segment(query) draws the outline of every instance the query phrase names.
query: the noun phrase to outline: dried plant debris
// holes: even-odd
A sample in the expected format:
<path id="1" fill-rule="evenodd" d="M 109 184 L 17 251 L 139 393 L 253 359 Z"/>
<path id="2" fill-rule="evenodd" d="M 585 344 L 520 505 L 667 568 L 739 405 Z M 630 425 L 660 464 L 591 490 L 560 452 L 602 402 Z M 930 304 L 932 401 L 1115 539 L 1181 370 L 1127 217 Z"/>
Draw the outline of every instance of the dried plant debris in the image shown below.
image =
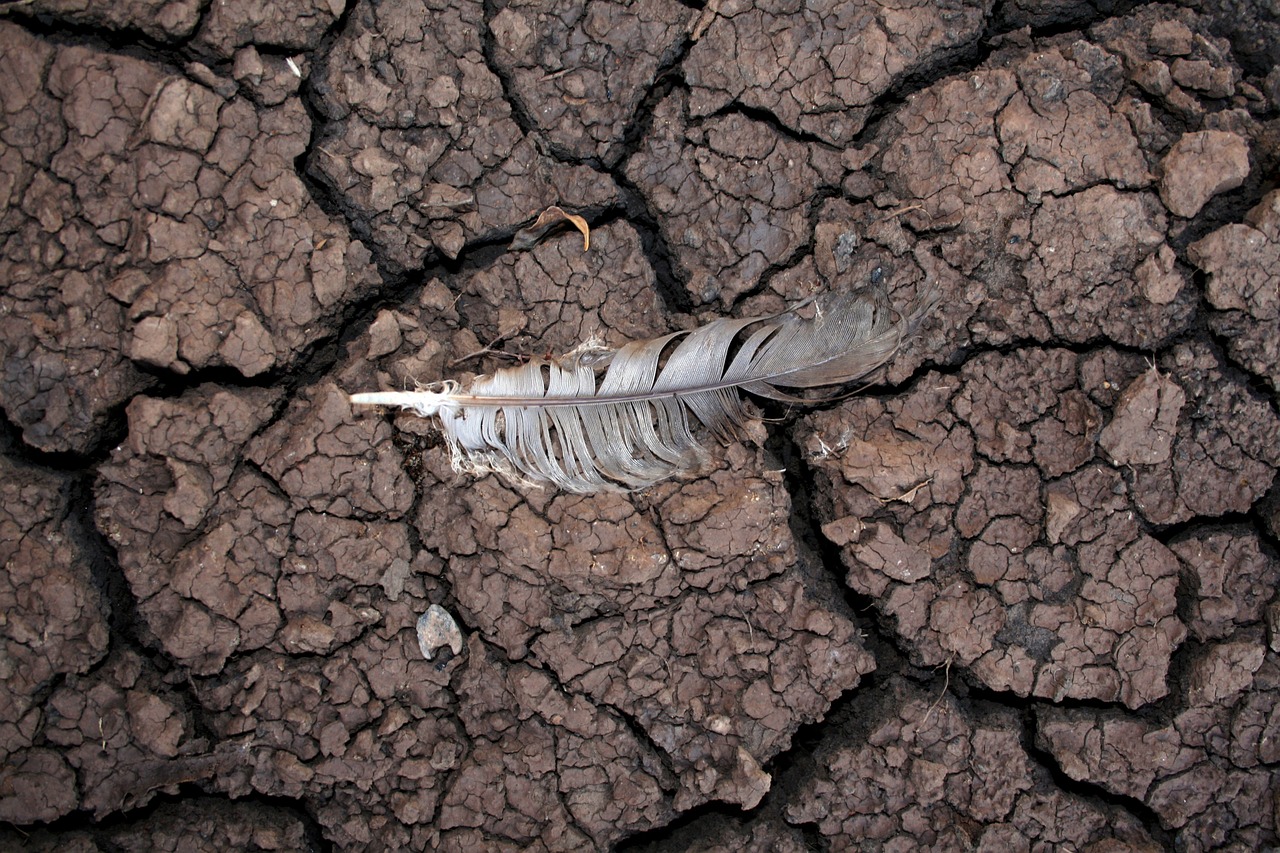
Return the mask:
<path id="1" fill-rule="evenodd" d="M 534 222 L 517 232 L 510 245 L 511 250 L 523 250 L 531 248 L 564 224 L 568 224 L 580 231 L 583 237 L 583 252 L 590 251 L 590 228 L 586 220 L 579 215 L 567 213 L 558 206 L 550 206 L 541 213 Z"/>

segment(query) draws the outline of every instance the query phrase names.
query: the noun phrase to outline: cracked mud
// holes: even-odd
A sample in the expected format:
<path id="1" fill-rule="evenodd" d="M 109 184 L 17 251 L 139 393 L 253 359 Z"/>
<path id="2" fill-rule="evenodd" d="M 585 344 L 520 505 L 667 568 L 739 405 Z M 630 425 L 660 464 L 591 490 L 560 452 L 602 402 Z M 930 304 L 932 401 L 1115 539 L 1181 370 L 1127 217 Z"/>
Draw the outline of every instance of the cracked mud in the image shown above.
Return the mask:
<path id="1" fill-rule="evenodd" d="M 784 4 L 498 0 L 246 2 L 35 0 L 0 4 L 0 846 L 22 850 L 436 850 L 1263 849 L 1280 844 L 1280 442 L 1280 19 L 1268 5 L 1058 4 L 1040 0 Z M 822 290 L 875 284 L 901 305 L 929 287 L 942 294 L 933 316 L 864 392 L 813 410 L 776 409 L 692 475 L 633 494 L 569 495 L 456 474 L 435 426 L 413 416 L 351 410 L 346 393 L 460 378 L 596 339 L 612 344 L 688 328 L 715 316 L 768 314 Z M 591 249 L 570 229 L 517 249 L 511 238 L 551 204 L 590 221 Z"/>

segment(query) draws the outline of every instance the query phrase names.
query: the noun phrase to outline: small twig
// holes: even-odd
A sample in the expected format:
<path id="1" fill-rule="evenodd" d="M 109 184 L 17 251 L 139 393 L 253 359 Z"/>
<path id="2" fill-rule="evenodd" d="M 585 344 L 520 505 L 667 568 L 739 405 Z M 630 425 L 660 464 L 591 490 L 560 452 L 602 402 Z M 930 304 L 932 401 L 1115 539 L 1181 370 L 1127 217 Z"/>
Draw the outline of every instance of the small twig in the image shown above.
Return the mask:
<path id="1" fill-rule="evenodd" d="M 493 348 L 496 344 L 510 336 L 511 333 L 501 333 L 482 348 L 473 352 L 456 358 L 449 362 L 447 366 L 453 368 L 464 362 L 490 354 L 515 359 L 519 359 L 520 355 L 494 350 Z"/>
<path id="2" fill-rule="evenodd" d="M 913 502 L 920 489 L 931 483 L 934 478 L 931 477 L 895 497 L 887 498 L 875 498 L 883 505 L 896 501 L 900 501 L 909 504 Z"/>
<path id="3" fill-rule="evenodd" d="M 663 664 L 667 674 L 669 683 L 675 684 L 675 677 L 669 661 L 669 655 L 665 655 L 659 658 Z"/>
<path id="4" fill-rule="evenodd" d="M 735 607 L 738 611 L 746 623 L 749 630 L 749 650 L 754 651 L 755 644 L 754 637 L 754 630 L 751 620 L 741 606 L 735 601 Z"/>
<path id="5" fill-rule="evenodd" d="M 917 728 L 917 731 L 922 730 L 927 723 L 933 711 L 941 702 L 945 696 L 949 686 L 949 679 L 950 667 L 956 653 L 952 652 L 948 657 L 944 665 L 944 684 L 938 697 L 927 710 L 926 714 L 921 723 Z"/>
<path id="6" fill-rule="evenodd" d="M 883 216 L 881 221 L 886 221 L 893 218 L 899 217 L 915 210 L 923 210 L 923 205 L 917 203 L 890 211 Z"/>

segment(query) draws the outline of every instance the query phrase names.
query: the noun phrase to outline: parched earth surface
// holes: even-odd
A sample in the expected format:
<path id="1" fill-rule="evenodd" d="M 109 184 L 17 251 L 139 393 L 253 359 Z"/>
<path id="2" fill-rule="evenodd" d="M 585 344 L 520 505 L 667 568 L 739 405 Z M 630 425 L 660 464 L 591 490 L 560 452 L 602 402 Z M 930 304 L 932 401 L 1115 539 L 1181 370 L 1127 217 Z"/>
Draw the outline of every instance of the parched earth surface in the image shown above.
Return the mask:
<path id="1" fill-rule="evenodd" d="M 1256 850 L 1280 844 L 1280 441 L 1280 18 L 1271 3 L 840 2 L 429 0 L 25 0 L 0 6 L 0 849 L 68 852 L 153 850 Z M 861 393 L 815 409 L 781 410 L 691 474 L 636 493 L 578 496 L 456 474 L 432 422 L 351 406 L 346 394 L 486 372 L 525 355 L 659 335 L 725 315 L 764 315 L 819 292 L 873 285 L 901 306 L 930 290 L 941 299 L 914 339 Z M 591 249 L 574 230 L 512 239 L 551 204 L 587 218 Z M 433 604 L 457 619 L 456 643 L 424 656 L 415 626 Z"/>

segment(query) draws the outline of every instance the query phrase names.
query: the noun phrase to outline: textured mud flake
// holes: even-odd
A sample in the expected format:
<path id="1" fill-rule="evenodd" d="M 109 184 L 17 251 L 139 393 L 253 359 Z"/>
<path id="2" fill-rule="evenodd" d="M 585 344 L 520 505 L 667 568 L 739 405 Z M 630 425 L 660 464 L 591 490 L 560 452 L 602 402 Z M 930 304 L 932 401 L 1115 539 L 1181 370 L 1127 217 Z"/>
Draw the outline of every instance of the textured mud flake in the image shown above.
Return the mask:
<path id="1" fill-rule="evenodd" d="M 200 19 L 201 5 L 197 0 L 130 0 L 122 3 L 100 4 L 82 0 L 35 0 L 27 7 L 31 12 L 51 16 L 61 21 L 110 29 L 123 29 L 136 28 L 152 38 L 162 41 L 172 42 L 190 35 Z"/>
<path id="2" fill-rule="evenodd" d="M 458 479 L 443 448 L 426 445 L 420 452 L 420 499 L 413 519 L 422 543 L 447 561 L 443 573 L 459 603 L 457 614 L 475 628 L 466 656 L 499 667 L 493 648 L 551 671 L 574 697 L 577 713 L 622 714 L 638 723 L 662 764 L 675 769 L 661 784 L 671 808 L 682 810 L 715 798 L 755 805 L 771 787 L 763 764 L 786 747 L 800 724 L 821 718 L 831 702 L 874 666 L 845 616 L 811 600 L 791 570 L 797 560 L 789 524 L 790 500 L 776 464 L 760 448 L 737 444 L 711 452 L 699 476 L 660 484 L 635 495 L 604 494 L 588 498 L 508 485 L 494 477 Z M 650 294 L 619 291 L 615 308 L 599 303 L 596 284 L 570 276 L 568 291 L 583 308 L 558 307 L 565 284 L 539 284 L 545 272 L 580 258 L 580 243 L 553 239 L 469 279 L 455 310 L 479 319 L 481 332 L 499 331 L 504 309 L 529 306 L 528 323 L 519 333 L 541 349 L 544 324 L 552 336 L 561 331 L 540 319 L 544 304 L 608 338 L 618 334 L 615 317 L 644 318 L 653 309 Z M 515 844 L 553 835 L 510 810 L 512 794 L 479 787 L 481 780 L 516 772 L 506 745 L 478 754 L 442 804 L 443 844 L 462 845 L 479 826 Z M 543 737 L 534 721 L 512 720 L 510 698 L 489 696 L 498 681 L 480 676 L 468 685 L 467 731 L 499 730 L 523 738 Z M 385 347 L 394 321 L 401 345 L 383 355 L 391 365 L 419 350 L 422 329 L 451 319 L 407 308 L 404 316 L 390 316 L 355 349 Z M 636 249 L 630 228 L 611 225 L 600 230 L 601 249 L 626 261 Z M 549 805 L 551 777 L 536 776 L 525 795 Z M 586 795 L 576 794 L 569 801 L 580 827 L 590 827 Z M 431 437 L 416 418 L 396 418 L 405 435 Z M 465 357 L 473 345 L 455 335 L 449 346 Z M 518 287 L 511 274 L 527 269 L 532 286 Z M 487 351 L 476 357 L 480 364 L 503 364 Z M 733 659 L 721 660 L 724 647 L 734 649 Z M 445 292 L 425 298 L 444 304 Z"/>
<path id="3" fill-rule="evenodd" d="M 833 847 L 856 849 L 962 848 L 1013 849 L 1043 844 L 1082 847 L 1106 840 L 1123 840 L 1128 849 L 1158 849 L 1137 821 L 1119 808 L 1107 807 L 1062 791 L 1038 770 L 1018 738 L 1016 718 L 999 713 L 985 717 L 965 711 L 951 695 L 931 696 L 897 677 L 884 686 L 892 700 L 877 705 L 860 724 L 866 732 L 850 738 L 850 742 L 821 749 L 815 772 L 788 801 L 784 814 L 788 823 L 813 826 Z"/>
<path id="4" fill-rule="evenodd" d="M 1068 775 L 1145 802 L 1173 835 L 1175 844 L 1186 849 L 1257 848 L 1275 844 L 1274 775 L 1264 763 L 1276 752 L 1271 742 L 1278 725 L 1274 706 L 1279 672 L 1275 655 L 1255 639 L 1257 630 L 1237 635 L 1240 639 L 1207 645 L 1192 658 L 1184 692 L 1171 720 L 1161 722 L 1108 711 L 1053 709 L 1040 712 L 1038 739 Z"/>
<path id="5" fill-rule="evenodd" d="M 482 339 L 480 343 L 513 356 L 535 353 L 564 353 L 593 338 L 615 346 L 626 341 L 656 337 L 668 331 L 651 266 L 645 261 L 639 233 L 624 221 L 593 230 L 591 250 L 584 252 L 577 232 L 559 232 L 528 251 L 506 253 L 494 264 L 467 277 L 462 298 L 469 319 L 468 328 Z M 464 369 L 485 363 L 477 359 L 460 364 Z"/>
<path id="6" fill-rule="evenodd" d="M 915 251 L 906 263 L 905 275 L 930 275 L 951 295 L 940 309 L 949 326 L 976 340 L 999 344 L 1018 339 L 1089 341 L 1102 337 L 1124 344 L 1152 348 L 1188 327 L 1196 309 L 1195 292 L 1171 245 L 1181 228 L 1156 195 L 1161 155 L 1175 142 L 1182 125 L 1159 118 L 1134 95 L 1137 55 L 1148 56 L 1143 20 L 1114 19 L 1124 25 L 1028 47 L 1008 45 L 999 62 L 942 80 L 916 92 L 890 114 L 864 148 L 846 156 L 845 193 L 871 200 L 887 214 L 897 215 L 932 252 Z M 1241 111 L 1212 132 L 1245 139 L 1257 132 L 1257 123 Z M 1216 42 L 1197 33 L 1195 50 L 1213 54 Z"/>
<path id="7" fill-rule="evenodd" d="M 63 753 L 43 747 L 47 742 L 39 732 L 44 720 L 42 694 L 52 682 L 88 671 L 107 651 L 106 605 L 90 574 L 88 557 L 76 531 L 67 525 L 67 479 L 0 457 L 0 598 L 0 665 L 4 678 L 0 699 L 0 809 L 4 820 L 14 823 L 57 820 L 79 806 L 75 772 Z"/>
<path id="8" fill-rule="evenodd" d="M 1200 131 L 1185 134 L 1175 143 L 1161 163 L 1163 175 L 1160 182 L 1161 199 L 1173 214 L 1186 218 L 1194 217 L 1213 196 L 1240 186 L 1250 172 L 1248 141 L 1237 134 L 1225 131 Z"/>
<path id="9" fill-rule="evenodd" d="M 556 684 L 548 674 L 523 664 L 508 665 L 474 637 L 469 644 L 468 668 L 460 675 L 457 690 L 465 702 L 461 721 L 477 744 L 452 780 L 441 806 L 440 825 L 447 838 L 456 828 L 484 826 L 486 831 L 509 841 L 529 843 L 561 836 L 583 844 L 607 845 L 625 832 L 643 829 L 670 818 L 670 804 L 665 792 L 672 782 L 664 765 L 646 744 L 637 738 L 618 714 Z M 494 787 L 495 777 L 504 781 Z"/>
<path id="10" fill-rule="evenodd" d="M 1136 505 L 1148 519 L 1162 525 L 1201 516 L 1213 518 L 1229 512 L 1245 512 L 1269 490 L 1280 462 L 1280 449 L 1274 439 L 1280 424 L 1273 407 L 1246 385 L 1228 376 L 1218 357 L 1201 344 L 1179 344 L 1163 360 L 1159 368 L 1184 391 L 1186 401 L 1178 418 L 1170 465 L 1134 465 L 1132 482 Z"/>
<path id="11" fill-rule="evenodd" d="M 580 628 L 542 635 L 533 651 L 571 687 L 638 720 L 652 742 L 665 751 L 680 782 L 673 805 L 682 811 L 713 798 L 754 807 L 772 786 L 761 766 L 783 749 L 801 724 L 821 718 L 832 699 L 853 686 L 875 666 L 848 620 L 811 601 L 795 578 L 785 575 L 738 592 L 692 593 L 668 606 L 596 620 Z"/>
<path id="12" fill-rule="evenodd" d="M 315 83 L 323 116 L 322 140 L 309 155 L 308 170 L 335 191 L 345 212 L 366 232 L 385 263 L 398 270 L 418 267 L 431 257 L 456 257 L 468 241 L 509 235 L 539 211 L 552 204 L 576 210 L 607 205 L 615 199 L 614 183 L 586 166 L 570 165 L 544 154 L 536 141 L 520 130 L 503 95 L 501 80 L 486 65 L 478 22 L 485 17 L 480 2 L 462 2 L 437 8 L 417 3 L 361 6 L 339 35 Z"/>
<path id="13" fill-rule="evenodd" d="M 997 122 L 1004 160 L 1013 166 L 1014 186 L 1034 201 L 1044 193 L 1061 194 L 1104 181 L 1121 188 L 1143 187 L 1152 180 L 1127 118 L 1116 109 L 1124 77 L 1121 59 L 1085 41 L 1078 41 L 1066 48 L 1034 54 L 1018 63 L 1019 90 L 1001 112 Z"/>
<path id="14" fill-rule="evenodd" d="M 47 738 L 62 749 L 70 766 L 74 768 L 83 790 L 79 806 L 101 816 L 143 806 L 159 794 L 174 794 L 181 783 L 209 780 L 240 762 L 240 748 L 230 743 L 215 744 L 198 735 L 195 722 L 183 701 L 174 696 L 152 664 L 132 651 L 114 652 L 94 674 L 70 678 L 51 695 Z"/>
<path id="15" fill-rule="evenodd" d="M 1183 577 L 1190 581 L 1194 594 L 1191 605 L 1192 618 L 1188 628 L 1200 639 L 1220 639 L 1230 636 L 1238 627 L 1260 622 L 1268 599 L 1280 578 L 1280 562 L 1263 549 L 1256 534 L 1243 530 L 1198 532 L 1170 546 L 1181 562 Z"/>
<path id="16" fill-rule="evenodd" d="M 1123 193 L 1108 186 L 1096 186 L 1067 197 L 1046 199 L 1032 218 L 1030 240 L 1035 250 L 1026 271 L 1035 305 L 1047 317 L 1056 334 L 1068 340 L 1085 342 L 1101 332 L 1117 343 L 1148 347 L 1180 329 L 1190 317 L 1190 305 L 1183 302 L 1162 306 L 1151 303 L 1143 296 L 1134 269 L 1162 246 L 1167 222 L 1154 196 L 1143 193 Z"/>
<path id="17" fill-rule="evenodd" d="M 346 6 L 339 0 L 303 0 L 299 2 L 280 0 L 265 0 L 265 2 L 220 2 L 209 6 L 196 35 L 196 44 L 215 53 L 220 59 L 230 58 L 236 49 L 249 44 L 277 51 L 310 51 L 318 46 L 321 38 L 337 21 Z"/>
<path id="18" fill-rule="evenodd" d="M 1153 369 L 1133 381 L 1122 393 L 1115 406 L 1115 416 L 1099 435 L 1099 443 L 1114 463 L 1120 466 L 1134 464 L 1159 464 L 1169 460 L 1181 410 L 1186 398 L 1185 394 L 1175 381 Z"/>
<path id="19" fill-rule="evenodd" d="M 1237 362 L 1269 383 L 1273 390 L 1280 390 L 1280 313 L 1280 235 L 1280 192 L 1271 192 L 1245 216 L 1245 222 L 1226 225 L 1188 247 L 1188 253 L 1192 261 L 1209 274 L 1207 294 L 1210 304 L 1217 310 L 1210 315 L 1210 324 L 1225 340 L 1228 351 Z"/>
<path id="20" fill-rule="evenodd" d="M 719 834 L 719 849 L 801 849 L 819 833 L 834 847 L 1152 847 L 1122 808 L 1065 794 L 1038 764 L 1049 753 L 1069 777 L 1145 804 L 1179 849 L 1274 847 L 1278 625 L 1274 554 L 1241 517 L 1276 530 L 1274 411 L 1261 382 L 1275 384 L 1274 197 L 1235 223 L 1204 222 L 1269 165 L 1276 74 L 1262 80 L 1268 24 L 1252 12 L 1146 6 L 1071 34 L 1078 10 L 1031 0 L 1000 7 L 1005 31 L 981 67 L 959 66 L 994 13 L 989 4 L 740 6 L 403 4 L 122 2 L 109 7 L 37 0 L 0 22 L 0 274 L 5 416 L 30 447 L 107 457 L 112 413 L 127 411 L 121 445 L 96 467 L 95 518 L 135 600 L 131 635 L 110 643 L 77 526 L 75 479 L 4 462 L 11 598 L 3 628 L 10 691 L 0 721 L 2 818 L 53 821 L 80 810 L 114 817 L 94 829 L 0 831 L 24 850 L 295 849 L 323 836 L 335 849 L 605 849 L 710 800 L 767 806 Z M 645 205 L 693 309 L 767 313 L 820 290 L 882 281 L 897 301 L 937 286 L 943 304 L 886 376 L 903 394 L 846 401 L 803 421 L 796 436 L 816 477 L 815 519 L 912 664 L 948 668 L 945 681 L 1046 699 L 1035 723 L 890 677 L 851 700 L 858 730 L 828 726 L 801 791 L 774 782 L 798 727 L 818 720 L 874 666 L 843 605 L 815 590 L 791 539 L 791 495 L 762 437 L 713 452 L 701 474 L 635 495 L 584 500 L 453 474 L 429 420 L 349 410 L 342 392 L 490 371 L 521 355 L 668 332 L 696 319 L 666 315 L 632 208 L 620 219 L 618 188 L 584 160 L 625 171 L 629 204 Z M 378 282 L 372 255 L 393 275 L 482 244 L 486 262 L 433 270 L 405 301 L 380 304 L 368 332 L 344 337 L 340 364 L 287 399 L 262 387 L 182 389 L 181 377 L 229 369 L 266 387 L 332 338 Z M 497 245 L 553 203 L 594 220 L 590 253 L 573 233 L 502 253 Z M 469 645 L 422 659 L 415 623 L 434 604 L 454 614 Z M 173 64 L 60 37 L 65 24 L 153 38 Z M 1181 337 L 1205 310 L 1213 342 Z M 868 135 L 863 125 L 875 104 L 888 108 Z M 139 397 L 161 375 L 165 399 Z M 677 86 L 654 79 L 674 59 Z M 1012 27 L 1053 26 L 1043 39 Z"/>
<path id="21" fill-rule="evenodd" d="M 597 158 L 606 162 L 618 160 L 624 133 L 632 122 L 636 110 L 660 68 L 672 59 L 698 17 L 694 9 L 669 0 L 647 0 L 637 3 L 597 2 L 587 4 L 524 2 L 508 3 L 489 23 L 496 43 L 495 58 L 498 69 L 510 78 L 518 104 L 555 147 L 578 158 Z M 441 83 L 442 90 L 449 91 L 449 83 Z"/>
<path id="22" fill-rule="evenodd" d="M 834 145 L 846 145 L 861 131 L 875 101 L 900 80 L 912 74 L 926 74 L 946 60 L 949 52 L 983 31 L 991 3 L 965 2 L 939 7 L 924 3 L 818 2 L 796 9 L 783 3 L 751 4 L 726 3 L 715 7 L 686 61 L 686 74 L 691 87 L 691 111 L 698 116 L 710 115 L 733 103 L 770 112 L 792 130 L 812 134 Z"/>
<path id="23" fill-rule="evenodd" d="M 0 222 L 6 240 L 0 266 L 10 286 L 0 300 L 4 405 L 28 443 L 43 450 L 84 452 L 97 443 L 106 414 L 154 381 L 138 366 L 180 374 L 224 365 L 250 378 L 287 365 L 332 328 L 338 310 L 369 289 L 377 278 L 368 253 L 312 201 L 292 165 L 309 141 L 309 119 L 296 95 L 260 107 L 210 77 L 199 82 L 149 62 L 78 46 L 50 47 L 5 22 L 1 33 L 20 85 L 5 90 L 5 110 L 16 115 L 5 145 L 19 145 L 0 161 L 0 182 L 14 198 L 24 198 Z M 41 115 L 41 131 L 18 114 Z"/>
<path id="24" fill-rule="evenodd" d="M 957 378 L 925 380 L 907 395 L 882 401 L 858 400 L 809 419 L 803 444 L 829 492 L 818 504 L 825 531 L 840 547 L 850 587 L 873 598 L 924 665 L 960 664 L 991 688 L 1056 699 L 1070 697 L 1103 699 L 1137 707 L 1164 696 L 1170 656 L 1187 634 L 1175 611 L 1179 564 L 1172 551 L 1142 532 L 1122 474 L 1094 460 L 1104 410 L 1091 400 L 1092 386 L 1081 382 L 1081 357 L 1059 350 L 1025 350 L 1009 356 L 986 356 L 970 361 Z M 1068 431 L 1067 420 L 1075 421 L 1080 445 L 1038 450 L 1036 437 Z M 909 501 L 892 499 L 921 482 Z M 1096 412 L 1085 419 L 1070 410 L 1081 406 Z M 1076 403 L 1066 409 L 1062 398 L 1073 391 Z"/>
<path id="25" fill-rule="evenodd" d="M 762 272 L 795 254 L 809 239 L 807 208 L 819 187 L 839 181 L 838 156 L 829 150 L 788 139 L 767 124 L 736 113 L 695 122 L 687 116 L 686 95 L 677 91 L 658 105 L 655 119 L 638 152 L 627 161 L 626 173 L 645 196 L 672 251 L 693 303 L 730 305 L 741 294 L 753 288 Z"/>
<path id="26" fill-rule="evenodd" d="M 741 446 L 711 455 L 703 478 L 683 485 L 665 484 L 633 498 L 607 494 L 588 499 L 541 490 L 512 489 L 493 476 L 480 479 L 452 472 L 446 448 L 428 446 L 419 451 L 421 495 L 414 521 L 424 544 L 449 562 L 450 579 L 468 617 L 476 619 L 487 637 L 520 658 L 532 636 L 602 614 L 651 607 L 691 587 L 715 589 L 776 573 L 795 559 L 786 520 L 787 498 L 779 474 L 762 474 L 773 463 Z M 638 240 L 629 226 L 613 224 L 598 230 L 592 252 L 600 251 L 605 261 L 597 279 L 581 271 L 581 246 L 569 234 L 507 257 L 467 280 L 464 297 L 457 301 L 441 288 L 427 287 L 422 306 L 395 317 L 401 345 L 382 359 L 384 387 L 397 387 L 397 375 L 419 366 L 443 372 L 452 360 L 486 370 L 511 364 L 492 351 L 554 351 L 581 341 L 579 334 L 615 342 L 665 332 L 652 292 L 637 286 L 628 271 L 641 270 Z M 490 338 L 489 346 L 458 330 L 446 307 L 466 312 L 484 337 L 502 335 L 504 311 L 519 312 L 524 323 L 510 340 Z M 430 422 L 400 415 L 395 428 L 432 443 Z M 352 368 L 352 383 L 370 382 L 368 365 Z M 446 333 L 447 347 L 431 346 L 442 337 Z M 376 422 L 376 412 L 361 417 Z"/>

